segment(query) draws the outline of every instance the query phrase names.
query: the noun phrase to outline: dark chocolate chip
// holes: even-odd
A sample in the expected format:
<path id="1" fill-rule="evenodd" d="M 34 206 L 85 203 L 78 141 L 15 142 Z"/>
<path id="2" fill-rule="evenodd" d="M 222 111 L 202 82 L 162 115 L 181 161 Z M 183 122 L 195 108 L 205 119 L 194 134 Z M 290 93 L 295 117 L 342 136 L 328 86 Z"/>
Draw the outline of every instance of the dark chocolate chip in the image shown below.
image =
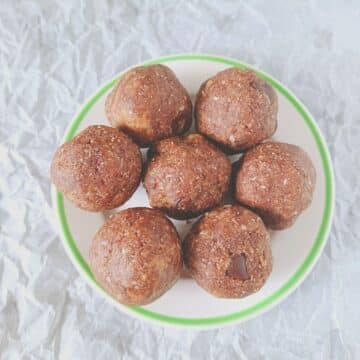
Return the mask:
<path id="1" fill-rule="evenodd" d="M 275 100 L 275 96 L 276 97 L 274 89 L 268 84 L 265 82 L 262 87 L 263 91 L 265 92 L 269 99 L 272 104 Z"/>
<path id="2" fill-rule="evenodd" d="M 250 277 L 247 270 L 246 261 L 246 257 L 244 253 L 232 255 L 230 263 L 226 271 L 226 275 L 235 279 L 242 280 L 246 280 L 250 279 Z"/>
<path id="3" fill-rule="evenodd" d="M 266 94 L 272 104 L 275 101 L 276 95 L 274 90 L 267 82 L 257 78 L 251 82 L 250 86 L 257 90 L 262 91 Z"/>

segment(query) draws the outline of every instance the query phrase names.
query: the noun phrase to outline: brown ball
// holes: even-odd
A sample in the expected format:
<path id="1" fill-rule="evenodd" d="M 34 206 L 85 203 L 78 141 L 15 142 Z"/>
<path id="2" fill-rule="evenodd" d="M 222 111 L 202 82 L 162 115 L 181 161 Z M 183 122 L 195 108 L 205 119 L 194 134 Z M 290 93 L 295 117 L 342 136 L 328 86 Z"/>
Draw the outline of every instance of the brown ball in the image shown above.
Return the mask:
<path id="1" fill-rule="evenodd" d="M 114 128 L 98 125 L 100 126 L 90 126 L 81 132 L 71 140 L 63 144 L 55 153 L 51 166 L 51 179 L 53 183 L 60 192 L 77 206 L 82 209 L 90 211 L 102 211 L 115 208 L 127 201 L 136 189 L 140 181 L 142 166 L 140 149 L 128 136 Z"/>
<path id="2" fill-rule="evenodd" d="M 225 155 L 202 136 L 198 134 L 192 134 L 183 138 L 177 137 L 164 140 L 154 145 L 150 152 L 151 153 L 144 179 L 144 186 L 147 192 L 151 206 L 164 211 L 171 217 L 182 219 L 194 217 L 211 208 L 220 204 L 228 189 L 231 171 L 231 164 Z"/>
<path id="3" fill-rule="evenodd" d="M 201 287 L 215 296 L 223 298 L 241 298 L 258 291 L 264 284 L 272 270 L 272 257 L 270 243 L 270 237 L 260 217 L 251 211 L 237 205 L 226 205 L 208 212 L 196 222 L 187 236 L 184 243 L 184 258 L 191 275 Z"/>
<path id="4" fill-rule="evenodd" d="M 216 142 L 226 150 L 232 153 L 242 151 L 253 146 L 270 137 L 275 131 L 277 127 L 277 112 L 278 108 L 277 95 L 271 86 L 265 81 L 257 76 L 254 71 L 244 70 L 237 68 L 229 68 L 217 74 L 203 83 L 197 95 L 195 107 L 196 127 L 198 131 L 210 139 Z"/>
<path id="5" fill-rule="evenodd" d="M 90 266 L 97 281 L 120 303 L 130 305 L 143 305 L 154 301 L 167 291 L 179 278 L 182 267 L 182 259 L 180 241 L 179 237 L 172 223 L 159 211 L 147 208 L 130 208 L 111 216 L 95 235 L 90 248 Z"/>
<path id="6" fill-rule="evenodd" d="M 250 150 L 244 155 L 237 173 L 235 182 L 235 197 L 239 202 L 252 208 L 261 215 L 266 225 L 273 229 L 283 229 L 292 225 L 301 212 L 309 206 L 312 200 L 316 179 L 316 174 L 315 169 L 308 155 L 298 146 L 277 142 L 269 142 L 261 144 Z"/>
<path id="7" fill-rule="evenodd" d="M 141 66 L 132 69 L 122 76 L 107 98 L 105 107 L 106 115 L 112 126 L 119 128 L 128 134 L 141 146 L 147 147 L 154 142 L 171 136 L 181 134 L 188 130 L 191 124 L 192 118 L 192 104 L 189 95 L 186 90 L 181 84 L 171 69 L 163 65 L 153 65 L 145 67 Z"/>

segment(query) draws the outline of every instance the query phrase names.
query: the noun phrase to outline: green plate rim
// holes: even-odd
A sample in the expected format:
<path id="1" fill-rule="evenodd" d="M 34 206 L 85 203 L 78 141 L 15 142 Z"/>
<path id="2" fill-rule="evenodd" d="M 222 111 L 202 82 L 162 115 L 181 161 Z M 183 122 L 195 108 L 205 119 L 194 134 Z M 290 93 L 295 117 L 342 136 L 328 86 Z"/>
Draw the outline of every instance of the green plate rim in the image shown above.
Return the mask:
<path id="1" fill-rule="evenodd" d="M 163 324 L 172 325 L 204 327 L 220 326 L 227 323 L 243 321 L 268 310 L 286 297 L 302 282 L 315 264 L 325 244 L 330 230 L 334 204 L 334 190 L 333 172 L 329 152 L 320 130 L 305 107 L 290 90 L 266 73 L 246 63 L 233 59 L 213 55 L 183 54 L 163 57 L 147 61 L 142 64 L 146 65 L 183 60 L 195 60 L 217 62 L 232 66 L 251 69 L 268 82 L 289 100 L 299 113 L 310 130 L 314 138 L 321 157 L 324 174 L 325 200 L 323 216 L 316 238 L 305 260 L 287 281 L 287 282 L 266 298 L 240 311 L 220 316 L 205 318 L 190 318 L 174 317 L 151 311 L 142 307 L 130 306 L 124 306 L 127 313 L 131 312 L 147 319 L 154 320 Z M 110 297 L 95 280 L 88 265 L 80 253 L 74 241 L 68 224 L 64 207 L 63 196 L 53 188 L 55 208 L 67 250 L 76 267 L 84 274 L 91 285 L 101 291 L 106 297 Z M 106 84 L 91 97 L 72 121 L 65 134 L 64 141 L 72 139 L 80 124 L 94 104 L 113 86 L 121 75 L 120 74 Z"/>

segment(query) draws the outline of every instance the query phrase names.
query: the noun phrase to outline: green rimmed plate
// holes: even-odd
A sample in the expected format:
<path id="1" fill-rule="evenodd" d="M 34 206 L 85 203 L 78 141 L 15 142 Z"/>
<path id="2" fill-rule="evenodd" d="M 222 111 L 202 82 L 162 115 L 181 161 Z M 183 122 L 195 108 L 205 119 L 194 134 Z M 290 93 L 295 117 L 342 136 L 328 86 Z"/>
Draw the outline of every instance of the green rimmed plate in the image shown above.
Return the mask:
<path id="1" fill-rule="evenodd" d="M 52 187 L 52 195 L 55 212 L 64 246 L 71 260 L 80 273 L 98 293 L 120 310 L 134 316 L 166 325 L 207 328 L 216 327 L 235 322 L 240 322 L 260 314 L 276 305 L 293 291 L 305 278 L 315 264 L 323 249 L 330 229 L 334 203 L 334 187 L 332 167 L 327 147 L 319 129 L 309 113 L 297 98 L 287 89 L 269 75 L 242 62 L 222 57 L 203 55 L 175 55 L 152 60 L 144 64 L 162 63 L 172 68 L 194 99 L 201 82 L 220 71 L 231 66 L 253 69 L 273 86 L 277 92 L 279 100 L 279 125 L 273 139 L 299 145 L 308 152 L 317 170 L 317 183 L 312 204 L 299 218 L 295 225 L 289 229 L 272 233 L 272 246 L 274 261 L 273 272 L 265 285 L 259 292 L 243 299 L 217 299 L 208 294 L 196 285 L 191 279 L 183 278 L 168 292 L 152 304 L 142 307 L 129 307 L 119 304 L 95 282 L 88 265 L 88 252 L 92 236 L 105 220 L 104 214 L 85 212 L 75 207 Z M 101 87 L 86 103 L 69 125 L 63 141 L 68 140 L 87 126 L 95 124 L 107 124 L 104 109 L 106 96 L 121 74 Z M 121 207 L 148 206 L 147 196 L 141 185 L 131 199 Z M 192 223 L 173 221 L 182 237 L 188 230 Z"/>

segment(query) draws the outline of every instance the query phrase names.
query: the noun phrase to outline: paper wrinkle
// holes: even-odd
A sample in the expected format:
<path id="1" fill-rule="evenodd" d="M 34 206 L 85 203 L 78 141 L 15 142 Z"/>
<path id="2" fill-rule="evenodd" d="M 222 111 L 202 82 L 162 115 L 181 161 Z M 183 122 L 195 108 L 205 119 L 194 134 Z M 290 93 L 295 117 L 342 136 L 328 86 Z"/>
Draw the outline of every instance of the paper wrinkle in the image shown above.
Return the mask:
<path id="1" fill-rule="evenodd" d="M 358 35 L 360 31 L 358 2 L 305 1 L 287 5 L 280 1 L 253 2 L 221 1 L 202 2 L 180 1 L 121 1 L 36 1 L 2 2 L 0 9 L 0 241 L 0 359 L 7 359 L 249 359 L 360 359 L 360 245 L 360 198 L 359 194 L 360 144 L 359 90 L 360 78 Z M 65 129 L 83 102 L 101 85 L 129 66 L 154 57 L 183 52 L 212 53 L 236 58 L 250 63 L 270 73 L 291 89 L 306 105 L 320 126 L 329 145 L 335 169 L 337 194 L 334 222 L 329 241 L 317 265 L 303 284 L 285 301 L 266 314 L 242 324 L 215 330 L 201 331 L 166 329 L 134 319 L 116 310 L 85 284 L 66 255 L 56 231 L 50 196 L 49 169 L 52 156 L 63 136 Z"/>

